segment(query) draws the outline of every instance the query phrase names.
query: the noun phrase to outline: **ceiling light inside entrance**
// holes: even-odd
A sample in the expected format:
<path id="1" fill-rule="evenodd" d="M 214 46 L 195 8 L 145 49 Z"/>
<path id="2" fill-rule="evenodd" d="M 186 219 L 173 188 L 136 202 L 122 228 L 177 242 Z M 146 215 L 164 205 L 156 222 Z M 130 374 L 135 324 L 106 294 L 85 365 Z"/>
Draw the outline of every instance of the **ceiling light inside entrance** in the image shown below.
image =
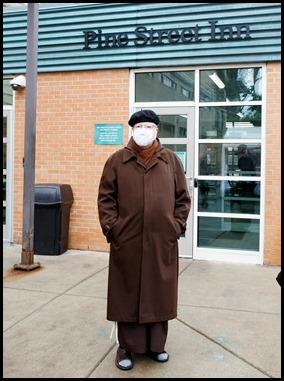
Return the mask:
<path id="1" fill-rule="evenodd" d="M 221 89 L 225 88 L 225 85 L 216 73 L 215 71 L 213 74 L 209 75 L 210 79 Z"/>

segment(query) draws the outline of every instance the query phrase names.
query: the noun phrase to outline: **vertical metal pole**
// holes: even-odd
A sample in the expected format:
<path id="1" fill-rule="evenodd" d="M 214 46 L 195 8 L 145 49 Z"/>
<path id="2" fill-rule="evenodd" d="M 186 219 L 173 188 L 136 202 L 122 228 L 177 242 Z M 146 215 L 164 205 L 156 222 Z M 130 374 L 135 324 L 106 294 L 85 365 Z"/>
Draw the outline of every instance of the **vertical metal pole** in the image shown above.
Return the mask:
<path id="1" fill-rule="evenodd" d="M 38 47 L 38 23 L 39 3 L 28 3 L 27 16 L 27 47 L 26 70 L 25 127 L 24 163 L 24 179 L 23 202 L 23 217 L 22 240 L 22 245 L 21 264 L 14 265 L 15 269 L 31 270 L 35 268 L 40 267 L 40 263 L 34 263 L 34 196 L 35 174 L 35 158 L 36 126 L 36 113 L 37 91 L 37 69 Z"/>

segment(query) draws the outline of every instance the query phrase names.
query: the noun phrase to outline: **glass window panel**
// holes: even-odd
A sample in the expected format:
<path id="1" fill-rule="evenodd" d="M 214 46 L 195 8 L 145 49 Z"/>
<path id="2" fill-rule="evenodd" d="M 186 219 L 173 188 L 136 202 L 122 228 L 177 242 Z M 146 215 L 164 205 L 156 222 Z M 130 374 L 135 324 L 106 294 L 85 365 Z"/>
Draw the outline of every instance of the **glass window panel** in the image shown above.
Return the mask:
<path id="1" fill-rule="evenodd" d="M 9 79 L 3 79 L 3 105 L 13 105 L 13 91 L 10 85 L 11 78 Z"/>
<path id="2" fill-rule="evenodd" d="M 3 138 L 6 138 L 7 136 L 7 118 L 5 117 L 3 117 Z"/>
<path id="3" fill-rule="evenodd" d="M 3 175 L 3 225 L 6 225 L 6 197 L 7 199 L 6 195 L 7 191 L 6 182 L 6 175 Z"/>
<path id="4" fill-rule="evenodd" d="M 212 106 L 208 107 L 200 107 L 200 127 L 199 138 L 216 139 L 224 138 L 231 139 L 249 139 L 251 138 L 256 139 L 261 138 L 261 106 Z"/>
<path id="5" fill-rule="evenodd" d="M 159 115 L 159 119 L 160 119 L 158 136 L 162 138 L 183 138 L 187 137 L 187 115 L 183 116 L 184 115 Z"/>
<path id="6" fill-rule="evenodd" d="M 6 175 L 3 175 L 3 201 L 6 201 Z"/>
<path id="7" fill-rule="evenodd" d="M 199 143 L 199 175 L 212 175 L 235 176 L 260 176 L 261 170 L 261 145 L 257 143 L 246 144 L 220 143 Z"/>
<path id="8" fill-rule="evenodd" d="M 204 212 L 223 213 L 236 213 L 253 214 L 260 215 L 260 182 L 248 181 L 243 182 L 207 180 L 198 180 L 198 211 Z"/>
<path id="9" fill-rule="evenodd" d="M 254 101 L 262 99 L 262 68 L 236 68 L 232 69 L 225 69 L 203 70 L 200 73 L 200 102 L 216 102 L 220 101 L 224 102 L 241 101 Z"/>
<path id="10" fill-rule="evenodd" d="M 261 164 L 261 145 L 257 143 L 251 144 L 223 144 L 224 156 L 224 165 L 225 173 L 230 176 L 260 176 Z"/>
<path id="11" fill-rule="evenodd" d="M 184 144 L 163 144 L 164 147 L 169 149 L 173 151 L 180 159 L 184 167 L 185 173 L 187 169 L 186 166 L 186 145 Z"/>
<path id="12" fill-rule="evenodd" d="M 225 249 L 238 250 L 259 251 L 259 220 L 241 218 L 243 219 L 236 218 L 202 217 L 198 217 L 198 247 L 203 247 Z"/>
<path id="13" fill-rule="evenodd" d="M 5 143 L 3 143 L 3 169 L 7 169 L 7 144 Z"/>
<path id="14" fill-rule="evenodd" d="M 137 73 L 135 75 L 135 102 L 143 102 L 181 101 L 194 101 L 194 71 L 187 71 L 179 72 L 171 71 L 169 72 L 159 72 Z"/>
<path id="15" fill-rule="evenodd" d="M 6 225 L 6 207 L 3 206 L 3 225 Z"/>

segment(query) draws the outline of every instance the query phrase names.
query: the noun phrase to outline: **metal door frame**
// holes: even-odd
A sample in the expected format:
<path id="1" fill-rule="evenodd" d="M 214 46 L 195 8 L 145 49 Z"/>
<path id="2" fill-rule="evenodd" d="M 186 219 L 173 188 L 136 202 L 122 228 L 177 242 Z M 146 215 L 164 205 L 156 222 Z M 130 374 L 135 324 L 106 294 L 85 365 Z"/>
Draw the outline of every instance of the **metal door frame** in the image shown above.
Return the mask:
<path id="1" fill-rule="evenodd" d="M 6 201 L 3 200 L 3 206 L 6 206 L 6 225 L 3 224 L 3 241 L 12 243 L 13 239 L 13 145 L 14 139 L 13 116 L 13 111 L 12 107 L 4 106 L 3 109 L 3 118 L 7 118 L 7 136 L 4 140 L 3 136 L 3 143 L 7 144 L 6 159 L 6 169 L 3 168 L 3 175 L 6 174 Z"/>

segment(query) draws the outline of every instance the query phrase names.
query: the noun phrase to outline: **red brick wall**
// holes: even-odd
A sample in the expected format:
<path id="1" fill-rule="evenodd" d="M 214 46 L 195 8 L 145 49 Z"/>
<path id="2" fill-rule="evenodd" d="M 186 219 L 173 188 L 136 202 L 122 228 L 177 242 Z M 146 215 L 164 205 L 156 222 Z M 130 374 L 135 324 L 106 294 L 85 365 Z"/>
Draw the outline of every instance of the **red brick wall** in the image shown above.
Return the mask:
<path id="1" fill-rule="evenodd" d="M 94 145 L 94 123 L 124 123 L 124 144 L 128 139 L 129 89 L 129 69 L 116 69 L 114 70 L 97 70 L 93 71 L 39 74 L 38 79 L 36 150 L 36 168 L 35 179 L 36 183 L 67 183 L 71 185 L 74 196 L 74 202 L 71 208 L 68 248 L 108 251 L 109 247 L 102 234 L 98 220 L 97 205 L 97 196 L 98 184 L 103 166 L 107 157 L 122 146 Z M 280 63 L 270 63 L 267 67 L 266 156 L 265 240 L 264 255 L 264 264 L 281 265 L 280 249 L 281 203 L 280 193 L 281 187 L 281 152 L 280 141 L 281 137 L 280 114 L 280 73 L 281 67 Z M 14 198 L 14 243 L 21 243 L 23 184 L 23 172 L 22 159 L 24 155 L 24 110 L 25 91 L 18 91 L 16 95 L 15 125 Z"/>
<path id="2" fill-rule="evenodd" d="M 117 145 L 107 146 L 94 144 L 94 123 L 124 123 L 124 144 L 128 139 L 129 91 L 129 71 L 124 69 L 102 70 L 79 72 L 38 74 L 37 113 L 36 138 L 36 160 L 35 183 L 66 183 L 71 185 L 74 197 L 74 202 L 71 208 L 69 237 L 68 248 L 108 251 L 108 246 L 99 226 L 97 208 L 97 193 L 99 180 L 105 160 L 113 152 L 122 146 Z M 14 168 L 15 172 L 14 195 L 14 243 L 21 243 L 22 215 L 23 172 L 22 161 L 24 154 L 24 105 L 25 91 L 16 92 L 15 129 L 15 157 Z"/>
<path id="3" fill-rule="evenodd" d="M 265 206 L 265 224 L 264 263 L 271 265 L 281 265 L 281 85 L 281 63 L 269 63 L 267 66 L 267 85 L 266 124 L 266 172 L 265 191 L 266 195 Z"/>

